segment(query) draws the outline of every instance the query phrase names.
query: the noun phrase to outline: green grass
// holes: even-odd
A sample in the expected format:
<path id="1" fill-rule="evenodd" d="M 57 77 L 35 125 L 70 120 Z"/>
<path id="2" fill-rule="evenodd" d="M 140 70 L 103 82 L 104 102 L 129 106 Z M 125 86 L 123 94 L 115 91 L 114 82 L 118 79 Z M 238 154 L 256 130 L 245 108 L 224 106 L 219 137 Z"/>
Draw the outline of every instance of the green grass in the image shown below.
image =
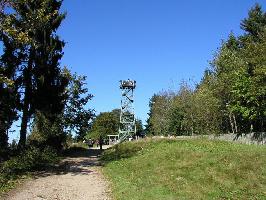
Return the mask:
<path id="1" fill-rule="evenodd" d="M 147 200 L 204 199 L 253 199 L 266 199 L 266 146 L 247 145 L 218 141 L 199 140 L 152 140 L 136 142 L 130 142 L 117 145 L 106 151 L 102 157 L 104 164 L 103 170 L 106 176 L 110 179 L 113 193 L 114 199 L 133 200 L 137 199 L 142 200 Z"/>

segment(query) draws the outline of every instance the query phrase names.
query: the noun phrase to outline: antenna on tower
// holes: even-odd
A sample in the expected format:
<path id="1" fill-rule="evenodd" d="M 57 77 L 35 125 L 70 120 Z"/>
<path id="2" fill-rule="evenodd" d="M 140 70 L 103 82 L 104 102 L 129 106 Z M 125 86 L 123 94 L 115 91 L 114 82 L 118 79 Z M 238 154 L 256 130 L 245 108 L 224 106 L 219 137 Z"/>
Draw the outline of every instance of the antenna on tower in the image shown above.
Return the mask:
<path id="1" fill-rule="evenodd" d="M 134 90 L 136 87 L 136 82 L 137 81 L 128 79 L 129 80 L 121 80 L 120 83 L 120 88 L 122 93 L 121 102 L 120 122 L 119 129 L 119 141 L 121 142 L 126 140 L 136 134 L 135 114 L 134 109 Z"/>

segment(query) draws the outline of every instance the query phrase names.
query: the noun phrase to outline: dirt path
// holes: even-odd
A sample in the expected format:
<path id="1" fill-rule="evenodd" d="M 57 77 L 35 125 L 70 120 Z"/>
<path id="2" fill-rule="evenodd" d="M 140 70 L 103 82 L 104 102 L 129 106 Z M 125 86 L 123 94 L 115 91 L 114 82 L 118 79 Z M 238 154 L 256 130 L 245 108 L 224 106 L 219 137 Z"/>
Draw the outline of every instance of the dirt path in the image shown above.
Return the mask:
<path id="1" fill-rule="evenodd" d="M 101 173 L 98 158 L 100 151 L 95 149 L 91 149 L 85 152 L 78 152 L 70 156 L 63 160 L 59 167 L 54 170 L 40 173 L 36 175 L 33 179 L 26 182 L 21 186 L 14 190 L 9 193 L 4 199 L 9 200 L 78 200 L 110 200 L 108 193 L 108 187 L 107 183 Z"/>

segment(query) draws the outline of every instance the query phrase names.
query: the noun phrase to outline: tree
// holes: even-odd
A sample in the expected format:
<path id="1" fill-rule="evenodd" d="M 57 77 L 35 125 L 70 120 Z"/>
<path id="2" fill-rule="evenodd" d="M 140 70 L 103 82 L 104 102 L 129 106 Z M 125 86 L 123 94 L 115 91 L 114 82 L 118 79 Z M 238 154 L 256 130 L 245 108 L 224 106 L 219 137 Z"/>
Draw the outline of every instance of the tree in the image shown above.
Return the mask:
<path id="1" fill-rule="evenodd" d="M 190 87 L 187 83 L 182 83 L 178 92 L 171 92 L 167 94 L 157 94 L 152 97 L 150 101 L 150 110 L 146 128 L 148 133 L 155 135 L 162 134 L 188 135 L 199 134 L 209 134 L 225 132 L 232 132 L 237 134 L 254 131 L 259 132 L 265 131 L 266 117 L 266 103 L 265 99 L 266 95 L 266 14 L 262 9 L 260 5 L 256 4 L 249 12 L 247 17 L 241 23 L 241 27 L 245 33 L 237 38 L 232 32 L 226 41 L 224 41 L 211 62 L 211 69 L 206 70 L 200 83 L 194 87 Z"/>
<path id="2" fill-rule="evenodd" d="M 179 106 L 173 106 L 170 112 L 170 118 L 169 133 L 172 135 L 183 135 L 183 129 L 184 127 L 182 125 L 184 118 L 184 114 L 182 110 L 181 110 Z"/>
<path id="3" fill-rule="evenodd" d="M 214 74 L 213 74 L 209 71 L 205 71 L 204 77 L 203 78 L 194 92 L 193 97 L 194 101 L 193 102 L 195 108 L 194 109 L 195 131 L 196 134 L 218 134 L 222 131 L 222 126 L 223 114 L 220 109 L 221 107 L 221 103 L 219 99 L 214 95 L 214 90 L 215 90 L 214 86 L 215 80 Z"/>
<path id="4" fill-rule="evenodd" d="M 169 128 L 170 122 L 169 113 L 171 109 L 172 103 L 172 96 L 173 94 L 166 92 L 161 92 L 161 93 L 154 95 L 151 100 L 152 101 L 150 104 L 150 118 L 148 122 L 149 128 L 150 129 L 149 132 L 154 134 L 155 135 L 168 135 Z"/>
<path id="5" fill-rule="evenodd" d="M 4 30 L 0 25 L 0 40 L 3 44 L 3 55 L 0 56 L 0 158 L 7 157 L 8 139 L 8 130 L 11 126 L 13 122 L 18 118 L 17 113 L 19 105 L 18 82 L 16 79 L 16 71 L 17 67 L 20 63 L 21 57 L 22 54 L 16 50 L 16 43 L 10 38 L 5 34 Z M 1 24 L 7 17 L 9 15 L 3 11 L 5 10 L 0 8 L 0 20 Z M 6 1 L 1 1 L 0 3 L 3 8 Z"/>
<path id="6" fill-rule="evenodd" d="M 248 18 L 244 19 L 241 24 L 241 28 L 245 31 L 245 34 L 237 38 L 232 35 L 229 38 L 222 46 L 214 61 L 214 72 L 216 76 L 216 96 L 221 100 L 222 104 L 221 110 L 228 116 L 232 131 L 236 133 L 238 132 L 261 131 L 265 130 L 264 114 L 265 106 L 265 69 L 265 39 L 266 17 L 266 13 L 264 13 L 259 5 L 255 5 L 249 12 Z"/>
<path id="7" fill-rule="evenodd" d="M 135 121 L 136 127 L 136 136 L 143 137 L 143 127 L 142 120 L 140 119 L 136 119 L 136 123 Z"/>
<path id="8" fill-rule="evenodd" d="M 153 108 L 155 101 L 156 96 L 155 94 L 150 98 L 149 103 L 149 113 L 147 113 L 148 115 L 148 120 L 147 118 L 145 129 L 146 135 L 155 135 L 153 124 L 151 121 L 151 118 L 153 114 Z"/>
<path id="9" fill-rule="evenodd" d="M 19 97 L 17 89 L 16 84 L 12 83 L 13 84 L 8 84 L 4 82 L 0 82 L 0 136 L 0 152 L 6 150 L 8 145 L 8 130 L 11 126 L 13 122 L 13 121 L 17 119 L 17 108 Z M 13 56 L 6 56 L 9 54 L 13 55 L 12 49 L 10 46 L 6 45 L 8 47 L 4 49 L 4 53 L 1 57 L 0 60 L 0 74 L 1 74 L 9 78 L 9 80 L 12 80 L 14 76 L 14 66 L 17 59 L 14 55 L 13 60 L 6 59 L 11 57 Z"/>
<path id="10" fill-rule="evenodd" d="M 187 82 L 183 81 L 184 82 L 181 82 L 179 90 L 174 98 L 173 103 L 173 108 L 177 110 L 178 110 L 180 116 L 177 116 L 182 120 L 178 123 L 180 123 L 180 133 L 177 135 L 193 135 L 195 132 L 195 115 L 194 117 L 195 108 L 193 92 L 192 88 Z"/>
<path id="11" fill-rule="evenodd" d="M 59 116 L 52 121 L 44 114 L 40 112 L 37 112 L 34 117 L 31 134 L 28 136 L 27 140 L 27 144 L 30 146 L 34 146 L 42 150 L 48 147 L 48 146 L 53 149 L 57 151 L 59 153 L 66 145 L 67 134 L 64 132 L 63 127 L 64 127 L 62 118 L 60 117 Z"/>
<path id="12" fill-rule="evenodd" d="M 69 86 L 68 84 L 67 92 L 67 96 L 68 96 L 64 113 L 64 121 L 65 129 L 69 130 L 70 133 L 74 131 L 77 135 L 77 139 L 82 141 L 89 130 L 91 126 L 91 120 L 93 119 L 94 115 L 94 110 L 88 109 L 85 108 L 88 102 L 88 101 L 92 99 L 93 95 L 89 94 L 88 93 L 88 89 L 84 87 L 86 86 L 85 82 L 86 78 L 85 76 L 78 76 L 75 72 L 75 74 L 69 76 L 70 82 Z"/>
<path id="13" fill-rule="evenodd" d="M 217 54 L 211 64 L 212 66 L 212 72 L 214 75 L 213 88 L 212 90 L 214 95 L 221 103 L 219 108 L 223 115 L 223 126 L 222 131 L 229 131 L 231 126 L 231 132 L 235 133 L 239 132 L 240 118 L 239 114 L 230 108 L 234 98 L 232 95 L 232 89 L 236 76 L 236 71 L 240 69 L 244 64 L 245 66 L 244 60 L 240 57 L 239 53 L 241 44 L 237 38 L 231 33 L 227 41 L 223 43 Z"/>
<path id="14" fill-rule="evenodd" d="M 243 47 L 240 52 L 241 56 L 245 61 L 246 65 L 238 72 L 239 76 L 233 88 L 233 94 L 235 97 L 235 103 L 233 108 L 237 110 L 241 115 L 243 119 L 249 127 L 245 127 L 251 131 L 265 131 L 265 121 L 266 113 L 265 115 L 266 106 L 265 102 L 266 90 L 265 81 L 266 73 L 265 69 L 266 57 L 265 53 L 266 51 L 266 12 L 264 12 L 259 4 L 256 4 L 249 12 L 248 17 L 243 20 L 241 24 L 241 27 L 245 32 L 244 36 L 240 37 L 239 39 Z"/>
<path id="15" fill-rule="evenodd" d="M 248 18 L 245 18 L 241 23 L 241 29 L 245 31 L 247 35 L 244 36 L 244 38 L 247 36 L 251 36 L 253 40 L 258 41 L 258 39 L 261 39 L 260 36 L 261 33 L 264 32 L 266 24 L 266 13 L 264 12 L 263 12 L 262 8 L 259 4 L 255 4 L 255 6 L 251 8 L 248 14 Z M 243 40 L 243 37 L 242 38 Z"/>
<path id="16" fill-rule="evenodd" d="M 193 134 L 194 125 L 193 100 L 193 91 L 187 83 L 183 82 L 180 87 L 178 92 L 173 91 L 163 92 L 153 95 L 150 101 L 150 110 L 149 117 L 147 121 L 147 125 L 146 128 L 147 134 L 158 135 L 174 135 Z"/>
<path id="17" fill-rule="evenodd" d="M 120 119 L 120 109 L 114 109 L 110 112 L 103 112 L 96 116 L 92 123 L 92 126 L 89 132 L 87 133 L 86 138 L 87 139 L 91 138 L 92 139 L 98 140 L 99 144 L 100 144 L 100 148 L 102 148 L 103 140 L 107 139 L 107 135 L 118 135 L 119 131 Z M 138 119 L 136 121 L 136 133 L 139 134 L 143 131 L 142 121 Z"/>
<path id="18" fill-rule="evenodd" d="M 117 122 L 117 118 L 114 113 L 110 112 L 103 112 L 98 115 L 93 122 L 91 131 L 88 133 L 87 138 L 92 138 L 98 140 L 100 147 L 102 150 L 103 140 L 107 138 L 107 135 L 117 134 L 118 132 L 119 126 L 119 122 Z"/>
<path id="19" fill-rule="evenodd" d="M 243 123 L 243 127 L 247 130 L 252 131 L 261 131 L 265 130 L 265 112 L 266 106 L 265 102 L 266 90 L 265 82 L 266 72 L 266 58 L 265 54 L 266 50 L 266 30 L 257 38 L 261 41 L 255 44 L 254 41 L 245 42 L 245 48 L 241 49 L 241 55 L 245 61 L 245 65 L 237 71 L 237 75 L 234 83 L 232 89 L 232 94 L 234 98 L 230 108 L 231 109 L 239 114 L 245 123 Z"/>
<path id="20" fill-rule="evenodd" d="M 1 21 L 1 31 L 16 44 L 15 47 L 22 55 L 21 63 L 17 66 L 16 72 L 20 81 L 21 99 L 21 109 L 22 113 L 19 145 L 22 149 L 25 145 L 28 121 L 37 111 L 45 114 L 47 118 L 52 121 L 63 111 L 66 97 L 65 93 L 65 89 L 68 83 L 66 77 L 62 76 L 61 70 L 59 65 L 59 61 L 63 54 L 62 49 L 64 46 L 64 42 L 56 35 L 56 31 L 65 17 L 65 14 L 59 13 L 62 1 L 56 0 L 39 0 L 35 1 L 29 0 L 13 0 L 10 5 L 13 11 L 11 14 L 5 16 Z"/>

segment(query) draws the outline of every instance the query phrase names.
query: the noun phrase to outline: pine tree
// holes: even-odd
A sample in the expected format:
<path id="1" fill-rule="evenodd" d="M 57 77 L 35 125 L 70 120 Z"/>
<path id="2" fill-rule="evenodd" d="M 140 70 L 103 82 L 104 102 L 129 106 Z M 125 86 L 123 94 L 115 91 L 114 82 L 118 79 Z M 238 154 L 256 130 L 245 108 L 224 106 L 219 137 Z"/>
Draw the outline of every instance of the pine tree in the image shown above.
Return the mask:
<path id="1" fill-rule="evenodd" d="M 257 4 L 252 8 L 251 8 L 248 14 L 248 18 L 245 18 L 241 23 L 241 29 L 247 32 L 245 33 L 250 36 L 255 40 L 259 39 L 260 34 L 265 30 L 266 22 L 266 14 L 264 11 L 263 13 L 262 7 L 258 4 Z"/>
<path id="2" fill-rule="evenodd" d="M 56 32 L 65 16 L 66 15 L 59 12 L 62 2 L 58 0 L 12 0 L 11 5 L 14 12 L 3 20 L 1 24 L 1 28 L 8 37 L 15 41 L 17 50 L 18 49 L 25 54 L 21 64 L 17 68 L 17 72 L 19 75 L 21 82 L 20 87 L 23 94 L 21 100 L 22 107 L 21 108 L 22 113 L 20 135 L 20 139 L 19 143 L 21 147 L 25 147 L 27 129 L 28 123 L 30 119 L 37 111 L 43 113 L 49 120 L 53 121 L 57 116 L 63 112 L 66 97 L 65 90 L 68 83 L 68 79 L 62 75 L 59 62 L 63 55 L 64 42 L 57 36 Z"/>
<path id="3" fill-rule="evenodd" d="M 17 51 L 15 42 L 5 34 L 5 29 L 0 25 L 0 41 L 2 41 L 4 46 L 3 50 L 3 54 L 0 58 L 0 161 L 2 157 L 7 157 L 7 153 L 6 153 L 8 145 L 8 130 L 11 126 L 13 122 L 17 119 L 17 112 L 19 104 L 18 83 L 16 79 L 16 75 L 17 67 L 20 64 L 22 53 Z M 4 13 L 4 10 L 0 8 L 0 21 L 2 22 L 7 18 L 8 14 Z M 0 3 L 3 7 L 5 2 L 1 1 Z"/>

